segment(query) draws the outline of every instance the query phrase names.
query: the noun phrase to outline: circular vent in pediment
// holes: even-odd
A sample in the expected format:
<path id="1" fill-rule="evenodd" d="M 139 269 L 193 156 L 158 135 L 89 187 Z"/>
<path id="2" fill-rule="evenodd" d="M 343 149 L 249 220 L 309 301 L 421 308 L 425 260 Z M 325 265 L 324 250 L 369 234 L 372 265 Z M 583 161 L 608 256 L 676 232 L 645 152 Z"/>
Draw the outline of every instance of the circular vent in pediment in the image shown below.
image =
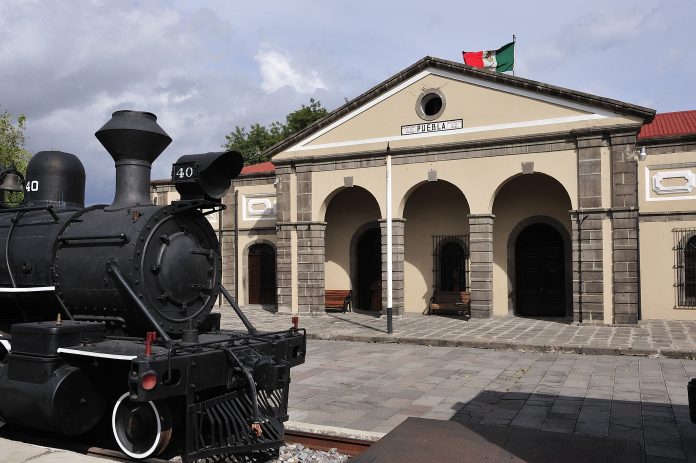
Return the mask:
<path id="1" fill-rule="evenodd" d="M 443 93 L 438 89 L 425 89 L 420 95 L 416 103 L 416 112 L 421 119 L 428 121 L 434 120 L 441 116 L 445 108 L 445 98 Z"/>

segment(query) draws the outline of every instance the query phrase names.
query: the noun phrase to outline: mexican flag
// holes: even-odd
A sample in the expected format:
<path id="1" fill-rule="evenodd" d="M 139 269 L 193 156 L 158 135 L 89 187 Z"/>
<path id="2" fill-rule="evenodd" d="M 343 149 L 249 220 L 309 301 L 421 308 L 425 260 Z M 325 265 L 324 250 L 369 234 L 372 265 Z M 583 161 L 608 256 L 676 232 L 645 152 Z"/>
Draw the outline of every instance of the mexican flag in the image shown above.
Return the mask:
<path id="1" fill-rule="evenodd" d="M 515 42 L 513 41 L 496 50 L 472 52 L 462 52 L 465 64 L 474 67 L 487 69 L 499 72 L 504 72 L 513 70 L 514 60 L 514 48 Z"/>

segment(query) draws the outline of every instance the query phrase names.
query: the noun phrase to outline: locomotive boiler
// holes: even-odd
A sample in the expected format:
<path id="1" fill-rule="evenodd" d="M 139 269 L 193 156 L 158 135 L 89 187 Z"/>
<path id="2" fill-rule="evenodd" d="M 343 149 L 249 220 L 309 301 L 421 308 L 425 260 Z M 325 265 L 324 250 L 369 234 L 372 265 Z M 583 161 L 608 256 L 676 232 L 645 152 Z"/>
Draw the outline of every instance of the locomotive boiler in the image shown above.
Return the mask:
<path id="1" fill-rule="evenodd" d="M 172 141 L 150 112 L 118 111 L 95 135 L 116 162 L 116 190 L 113 204 L 84 207 L 85 170 L 76 155 L 55 151 L 38 152 L 29 162 L 25 179 L 11 167 L 0 174 L 0 194 L 25 188 L 24 202 L 15 206 L 2 205 L 0 214 L 0 422 L 73 436 L 109 428 L 118 446 L 131 458 L 146 458 L 165 451 L 181 453 L 185 462 L 214 455 L 277 449 L 282 444 L 290 380 L 290 368 L 305 361 L 306 341 L 304 330 L 295 328 L 273 333 L 259 333 L 223 287 L 220 244 L 206 216 L 222 209 L 221 199 L 243 166 L 240 153 L 232 152 L 183 155 L 172 167 L 172 180 L 181 198 L 168 205 L 152 205 L 149 194 L 151 164 Z M 219 314 L 212 311 L 220 294 L 246 329 L 241 331 L 221 331 Z"/>

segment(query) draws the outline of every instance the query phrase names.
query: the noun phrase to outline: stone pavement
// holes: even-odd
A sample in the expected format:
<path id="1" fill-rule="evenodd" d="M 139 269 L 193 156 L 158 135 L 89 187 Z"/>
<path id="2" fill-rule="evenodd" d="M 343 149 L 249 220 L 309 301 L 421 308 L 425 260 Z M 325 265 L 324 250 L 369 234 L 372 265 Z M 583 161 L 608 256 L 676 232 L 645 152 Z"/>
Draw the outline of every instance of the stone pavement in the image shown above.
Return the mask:
<path id="1" fill-rule="evenodd" d="M 394 334 L 386 334 L 386 318 L 367 313 L 352 313 L 328 312 L 324 315 L 300 316 L 300 326 L 306 329 L 311 339 L 397 343 L 454 347 L 472 347 L 543 352 L 557 352 L 618 355 L 662 356 L 673 358 L 696 358 L 696 321 L 645 320 L 636 325 L 607 326 L 601 325 L 578 325 L 562 319 L 539 319 L 516 317 L 495 317 L 487 319 L 472 319 L 468 321 L 461 317 L 411 315 L 393 318 Z M 249 307 L 244 310 L 250 320 L 264 330 L 280 330 L 288 328 L 292 322 L 289 314 L 274 314 L 257 307 Z M 223 328 L 243 327 L 230 308 L 223 311 Z"/>
<path id="2" fill-rule="evenodd" d="M 68 462 L 73 463 L 96 463 L 106 461 L 102 458 L 85 455 L 60 449 L 49 448 L 3 438 L 0 438 L 0 462 L 5 463 L 64 463 Z"/>
<path id="3" fill-rule="evenodd" d="M 305 364 L 293 368 L 289 407 L 290 419 L 310 425 L 331 426 L 386 433 L 410 416 L 545 430 L 565 433 L 630 439 L 640 442 L 645 450 L 648 463 L 696 462 L 696 426 L 689 421 L 686 381 L 696 375 L 696 361 L 656 357 L 589 355 L 529 352 L 503 350 L 310 340 Z"/>
<path id="4" fill-rule="evenodd" d="M 289 413 L 295 427 L 353 429 L 377 436 L 391 430 L 409 416 L 476 423 L 535 428 L 541 430 L 632 439 L 643 443 L 649 463 L 696 462 L 696 426 L 689 421 L 686 390 L 687 379 L 696 376 L 696 361 L 690 360 L 696 351 L 696 322 L 646 321 L 634 326 L 580 326 L 567 321 L 508 317 L 466 320 L 454 317 L 408 315 L 394 318 L 394 334 L 386 334 L 386 319 L 359 313 L 331 313 L 320 316 L 303 316 L 299 321 L 309 335 L 307 362 L 293 369 Z M 0 462 L 96 461 L 100 459 L 0 439 Z M 290 327 L 291 317 L 250 307 L 244 311 L 254 324 L 263 331 L 282 330 Z M 224 310 L 223 327 L 243 327 L 231 310 Z"/>

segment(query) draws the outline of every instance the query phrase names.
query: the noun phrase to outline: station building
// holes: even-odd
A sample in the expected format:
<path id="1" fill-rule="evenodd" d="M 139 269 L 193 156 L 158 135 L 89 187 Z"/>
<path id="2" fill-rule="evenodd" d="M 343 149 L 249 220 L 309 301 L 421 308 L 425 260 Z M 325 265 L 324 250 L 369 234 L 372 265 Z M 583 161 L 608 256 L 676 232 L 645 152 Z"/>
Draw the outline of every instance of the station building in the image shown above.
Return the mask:
<path id="1" fill-rule="evenodd" d="M 387 156 L 392 164 L 393 308 L 395 314 L 425 313 L 434 291 L 470 291 L 472 317 L 513 316 L 562 317 L 584 323 L 616 324 L 635 323 L 642 319 L 696 319 L 696 111 L 659 114 L 649 108 L 426 56 L 270 150 L 272 162 L 246 167 L 224 200 L 228 207 L 217 220 L 223 240 L 224 284 L 243 306 L 269 306 L 281 312 L 324 313 L 324 290 L 351 290 L 353 310 L 386 311 L 386 280 Z M 153 182 L 153 197 L 168 202 L 175 194 L 168 182 Z"/>

